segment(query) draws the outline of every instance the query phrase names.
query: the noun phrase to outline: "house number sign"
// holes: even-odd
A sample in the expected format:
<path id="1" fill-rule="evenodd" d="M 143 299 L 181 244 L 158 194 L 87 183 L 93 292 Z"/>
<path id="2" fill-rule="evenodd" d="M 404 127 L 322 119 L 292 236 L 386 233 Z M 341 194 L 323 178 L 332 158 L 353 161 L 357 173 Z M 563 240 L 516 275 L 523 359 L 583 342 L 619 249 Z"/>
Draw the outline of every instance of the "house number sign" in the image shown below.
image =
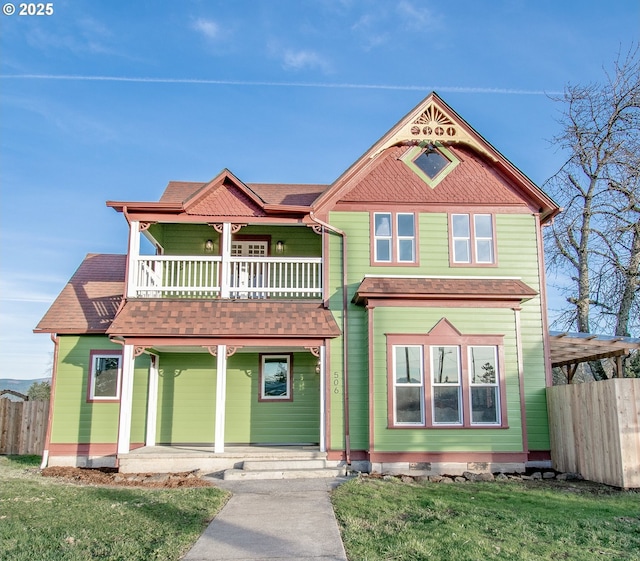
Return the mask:
<path id="1" fill-rule="evenodd" d="M 335 394 L 339 394 L 340 392 L 339 388 L 340 384 L 340 378 L 338 372 L 334 372 L 333 375 L 333 393 Z"/>

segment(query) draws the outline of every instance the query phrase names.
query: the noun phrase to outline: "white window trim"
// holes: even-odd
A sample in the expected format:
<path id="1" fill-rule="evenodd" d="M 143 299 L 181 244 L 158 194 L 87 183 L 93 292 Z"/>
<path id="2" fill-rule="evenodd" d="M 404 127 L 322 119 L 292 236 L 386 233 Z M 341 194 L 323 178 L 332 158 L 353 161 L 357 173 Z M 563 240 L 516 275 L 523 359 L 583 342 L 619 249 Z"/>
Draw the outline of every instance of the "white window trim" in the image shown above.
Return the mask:
<path id="1" fill-rule="evenodd" d="M 398 263 L 416 263 L 416 217 L 414 213 L 396 213 L 396 218 L 395 223 L 397 235 L 396 251 L 397 259 Z M 411 216 L 413 220 L 413 234 L 410 236 L 401 236 L 399 233 L 399 216 Z M 401 240 L 410 240 L 412 243 L 412 254 L 410 260 L 402 260 L 400 257 L 400 244 Z"/>
<path id="2" fill-rule="evenodd" d="M 462 350 L 460 345 L 454 344 L 436 344 L 430 346 L 430 365 L 431 401 L 430 405 L 431 411 L 431 418 L 433 426 L 464 426 L 463 393 L 462 378 L 463 374 L 462 369 Z M 452 383 L 439 383 L 435 382 L 434 365 L 434 349 L 440 347 L 446 347 L 455 348 L 457 353 L 458 381 L 456 384 Z M 448 422 L 436 421 L 435 392 L 432 390 L 439 387 L 452 388 L 457 388 L 459 421 L 455 422 Z"/>
<path id="3" fill-rule="evenodd" d="M 467 346 L 468 362 L 469 401 L 469 413 L 470 415 L 469 424 L 475 426 L 501 426 L 501 406 L 500 375 L 501 377 L 498 349 L 496 345 L 489 345 L 471 344 Z M 473 422 L 473 411 L 472 388 L 478 388 L 489 387 L 494 388 L 496 403 L 496 422 Z M 471 350 L 474 348 L 491 348 L 493 352 L 493 358 L 496 370 L 494 383 L 483 383 L 473 382 Z"/>
<path id="4" fill-rule="evenodd" d="M 291 355 L 287 354 L 264 354 L 261 357 L 260 396 L 260 401 L 292 401 L 292 373 L 291 368 L 292 366 Z M 287 366 L 286 395 L 281 396 L 275 396 L 265 395 L 265 361 L 268 359 L 285 359 Z"/>
<path id="5" fill-rule="evenodd" d="M 92 401 L 115 401 L 120 400 L 122 375 L 122 355 L 113 353 L 96 353 L 91 355 L 91 360 L 89 378 L 90 389 L 89 392 L 89 399 Z M 118 368 L 116 384 L 116 396 L 99 396 L 95 395 L 96 369 L 98 359 L 118 359 Z"/>
<path id="6" fill-rule="evenodd" d="M 451 240 L 452 263 L 458 265 L 496 265 L 495 231 L 494 216 L 489 213 L 452 213 L 450 216 Z M 477 236 L 476 217 L 489 217 L 491 229 L 491 237 Z M 467 220 L 469 236 L 456 236 L 454 229 L 454 216 L 465 216 Z M 478 260 L 478 244 L 483 241 L 489 241 L 491 250 L 490 260 Z M 465 241 L 467 245 L 468 260 L 460 260 L 456 254 L 456 241 Z"/>
<path id="7" fill-rule="evenodd" d="M 469 264 L 473 262 L 473 259 L 471 243 L 471 233 L 470 214 L 456 213 L 451 215 L 452 244 L 453 258 L 453 263 L 460 263 Z M 458 216 L 465 216 L 467 220 L 469 235 L 467 236 L 456 236 L 454 225 L 454 217 Z M 456 241 L 465 241 L 467 246 L 468 259 L 466 260 L 459 259 L 456 253 Z"/>
<path id="8" fill-rule="evenodd" d="M 404 345 L 400 344 L 392 346 L 393 382 L 393 420 L 394 426 L 406 427 L 423 427 L 425 423 L 425 419 L 424 364 L 423 345 L 408 344 Z M 397 398 L 396 387 L 420 387 L 420 393 L 421 415 L 420 421 L 416 422 L 406 422 L 398 421 L 397 416 Z M 396 355 L 398 348 L 418 348 L 420 355 L 420 384 L 412 383 L 398 383 L 397 379 L 396 364 L 397 366 Z"/>
<path id="9" fill-rule="evenodd" d="M 374 212 L 373 219 L 374 250 L 374 261 L 381 263 L 393 263 L 393 212 Z M 390 234 L 387 236 L 383 236 L 377 235 L 376 228 L 376 216 L 387 215 L 389 216 L 389 222 Z M 384 240 L 389 242 L 389 259 L 387 260 L 380 259 L 378 255 L 378 240 Z"/>
<path id="10" fill-rule="evenodd" d="M 493 218 L 491 214 L 473 214 L 473 232 L 475 241 L 474 246 L 474 262 L 481 264 L 492 264 L 495 262 L 494 247 Z M 488 217 L 491 230 L 491 237 L 480 237 L 477 233 L 476 219 L 479 217 Z M 481 261 L 478 256 L 479 252 L 478 246 L 480 241 L 490 241 L 489 246 L 491 249 L 489 261 Z"/>

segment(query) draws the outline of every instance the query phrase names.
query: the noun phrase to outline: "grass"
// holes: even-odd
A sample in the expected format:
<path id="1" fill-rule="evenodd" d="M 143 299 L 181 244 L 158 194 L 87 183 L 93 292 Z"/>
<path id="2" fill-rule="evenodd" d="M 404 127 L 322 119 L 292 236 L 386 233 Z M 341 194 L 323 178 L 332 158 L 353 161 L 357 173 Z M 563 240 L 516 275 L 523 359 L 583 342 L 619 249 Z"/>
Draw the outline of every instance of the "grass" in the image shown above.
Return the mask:
<path id="1" fill-rule="evenodd" d="M 38 471 L 39 457 L 10 457 L 0 457 L 0 558 L 15 561 L 72 561 L 100 559 L 129 561 L 176 560 L 187 551 L 227 500 L 227 493 L 214 487 L 170 489 L 151 489 L 80 486 L 41 477 Z"/>
<path id="2" fill-rule="evenodd" d="M 443 484 L 435 483 L 405 484 L 396 479 L 357 478 L 334 490 L 333 501 L 348 557 L 352 561 L 415 561 L 448 559 L 458 561 L 497 560 L 626 560 L 640 560 L 640 493 L 621 491 L 585 482 L 552 484 L 545 482 L 533 485 L 515 482 Z"/>

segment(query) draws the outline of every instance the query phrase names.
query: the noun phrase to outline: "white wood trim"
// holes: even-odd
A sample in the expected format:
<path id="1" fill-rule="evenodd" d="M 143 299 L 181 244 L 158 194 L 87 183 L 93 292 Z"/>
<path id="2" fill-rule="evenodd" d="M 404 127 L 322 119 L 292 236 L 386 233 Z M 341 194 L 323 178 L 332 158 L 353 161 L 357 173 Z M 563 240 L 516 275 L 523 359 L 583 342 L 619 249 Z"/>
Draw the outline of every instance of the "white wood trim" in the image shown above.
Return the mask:
<path id="1" fill-rule="evenodd" d="M 136 279 L 138 267 L 138 262 L 140 251 L 140 225 L 139 221 L 132 220 L 130 223 L 129 244 L 128 251 L 128 261 L 127 292 L 127 297 L 131 298 L 136 296 Z"/>
<path id="2" fill-rule="evenodd" d="M 147 420 L 145 446 L 156 446 L 157 411 L 159 362 L 159 356 L 150 353 L 149 380 L 148 392 L 147 411 Z"/>
<path id="3" fill-rule="evenodd" d="M 117 450 L 118 455 L 129 454 L 130 440 L 132 409 L 132 403 L 133 383 L 135 356 L 133 345 L 124 345 L 123 352 L 122 377 L 121 386 Z"/>
<path id="4" fill-rule="evenodd" d="M 216 357 L 216 371 L 217 375 L 216 384 L 216 403 L 215 418 L 214 441 L 214 453 L 224 453 L 225 421 L 226 385 L 227 357 L 227 345 L 218 345 Z"/>
<path id="5" fill-rule="evenodd" d="M 325 372 L 326 358 L 326 346 L 320 346 L 320 355 L 319 357 L 320 367 L 320 435 L 319 439 L 320 445 L 320 452 L 326 452 L 326 431 L 325 427 L 326 417 L 326 379 L 327 373 Z"/>
<path id="6" fill-rule="evenodd" d="M 223 225 L 221 244 L 221 257 L 222 261 L 221 280 L 221 298 L 229 298 L 230 294 L 229 285 L 230 287 L 230 270 L 229 263 L 231 256 L 231 224 L 226 222 Z"/>

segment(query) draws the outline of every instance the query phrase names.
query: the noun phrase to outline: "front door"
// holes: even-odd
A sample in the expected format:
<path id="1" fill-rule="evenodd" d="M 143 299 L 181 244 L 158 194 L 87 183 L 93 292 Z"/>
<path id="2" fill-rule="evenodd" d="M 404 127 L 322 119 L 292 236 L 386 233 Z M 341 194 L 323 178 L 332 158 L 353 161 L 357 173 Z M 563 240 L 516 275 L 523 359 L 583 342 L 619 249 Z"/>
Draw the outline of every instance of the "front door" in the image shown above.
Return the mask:
<path id="1" fill-rule="evenodd" d="M 232 286 L 238 289 L 232 293 L 232 297 L 241 298 L 262 298 L 266 296 L 262 293 L 249 290 L 267 286 L 267 275 L 268 271 L 266 263 L 255 262 L 251 260 L 245 261 L 241 259 L 233 263 L 232 270 Z M 268 255 L 268 241 L 260 241 L 238 240 L 231 243 L 231 257 L 246 257 L 250 258 L 265 257 Z"/>

